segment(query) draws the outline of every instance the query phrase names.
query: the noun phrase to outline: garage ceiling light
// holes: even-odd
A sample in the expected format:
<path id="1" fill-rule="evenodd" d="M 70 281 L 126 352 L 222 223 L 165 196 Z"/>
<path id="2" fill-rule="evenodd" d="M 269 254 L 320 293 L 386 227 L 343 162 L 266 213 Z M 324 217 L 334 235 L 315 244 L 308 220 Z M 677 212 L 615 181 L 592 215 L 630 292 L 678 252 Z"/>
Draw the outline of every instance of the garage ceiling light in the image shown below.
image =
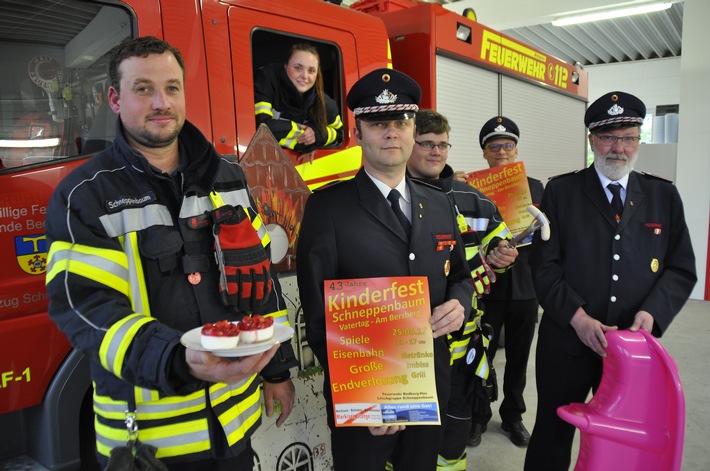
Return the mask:
<path id="1" fill-rule="evenodd" d="M 634 7 L 603 11 L 574 16 L 560 18 L 552 21 L 553 26 L 564 26 L 582 23 L 591 22 L 640 14 L 648 13 L 665 10 L 671 7 L 672 3 L 653 3 Z"/>

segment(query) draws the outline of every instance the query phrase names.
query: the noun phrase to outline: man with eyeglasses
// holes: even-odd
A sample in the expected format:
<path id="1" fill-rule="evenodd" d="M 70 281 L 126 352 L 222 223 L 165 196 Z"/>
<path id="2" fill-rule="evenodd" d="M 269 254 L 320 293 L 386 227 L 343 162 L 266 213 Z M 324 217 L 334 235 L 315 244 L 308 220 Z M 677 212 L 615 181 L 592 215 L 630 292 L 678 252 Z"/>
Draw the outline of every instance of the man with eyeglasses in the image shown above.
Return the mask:
<path id="1" fill-rule="evenodd" d="M 638 154 L 640 128 L 646 113 L 645 104 L 635 96 L 618 91 L 605 94 L 590 105 L 584 117 L 595 162 L 588 168 L 551 179 L 545 189 L 541 206 L 553 227 L 549 241 L 536 240 L 533 245 L 532 262 L 535 288 L 544 313 L 540 323 L 536 355 L 536 378 L 538 397 L 536 421 L 526 456 L 525 470 L 569 470 L 575 427 L 556 416 L 558 406 L 585 402 L 589 393 L 599 387 L 607 345 L 605 333 L 616 329 L 645 330 L 660 338 L 687 300 L 696 282 L 695 259 L 679 193 L 670 181 L 632 170 Z"/>
<path id="2" fill-rule="evenodd" d="M 489 346 L 489 356 L 494 359 L 499 345 L 501 332 L 505 330 L 505 355 L 506 359 L 502 387 L 503 397 L 499 409 L 503 431 L 508 433 L 512 443 L 519 447 L 527 447 L 530 435 L 522 420 L 526 407 L 523 395 L 526 385 L 528 361 L 538 315 L 538 303 L 533 285 L 529 260 L 531 236 L 518 246 L 519 255 L 514 266 L 499 277 L 489 293 L 484 296 L 485 312 L 483 320 L 493 327 L 493 337 Z M 504 116 L 494 116 L 483 125 L 479 134 L 479 143 L 483 152 L 483 157 L 491 168 L 513 163 L 518 156 L 519 128 L 513 120 Z M 492 416 L 491 403 L 482 400 L 474 403 L 473 424 L 469 439 L 469 445 L 478 446 Z M 539 206 L 542 198 L 543 186 L 539 180 L 527 177 L 533 205 Z"/>
<path id="3" fill-rule="evenodd" d="M 415 116 L 416 134 L 414 147 L 407 163 L 407 173 L 416 181 L 421 181 L 437 187 L 446 193 L 457 217 L 475 289 L 471 304 L 472 312 L 461 339 L 449 338 L 452 360 L 452 381 L 451 394 L 445 419 L 442 444 L 439 453 L 437 469 L 464 469 L 466 465 L 466 442 L 471 426 L 471 412 L 474 395 L 478 392 L 486 393 L 484 382 L 493 379 L 489 374 L 489 363 L 483 354 L 483 330 L 481 324 L 482 308 L 479 304 L 479 298 L 489 291 L 494 279 L 489 278 L 490 270 L 496 272 L 496 277 L 513 264 L 517 255 L 517 249 L 506 247 L 511 235 L 495 203 L 478 190 L 467 184 L 454 180 L 454 170 L 446 163 L 450 146 L 449 139 L 450 126 L 446 117 L 433 110 L 419 110 Z"/>

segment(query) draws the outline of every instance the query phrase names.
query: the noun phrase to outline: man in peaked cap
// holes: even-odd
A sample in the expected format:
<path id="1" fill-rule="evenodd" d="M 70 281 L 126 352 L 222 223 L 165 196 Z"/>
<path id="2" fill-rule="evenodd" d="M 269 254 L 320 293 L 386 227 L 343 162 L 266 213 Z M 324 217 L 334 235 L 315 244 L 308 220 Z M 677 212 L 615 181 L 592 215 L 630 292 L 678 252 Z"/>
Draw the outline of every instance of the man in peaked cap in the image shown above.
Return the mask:
<path id="1" fill-rule="evenodd" d="M 414 118 L 421 95 L 420 87 L 406 74 L 390 69 L 378 69 L 364 76 L 352 86 L 346 101 L 356 117 L 353 133 L 358 144 L 362 147 L 363 167 L 354 178 L 316 191 L 308 199 L 303 216 L 297 256 L 308 263 L 299 263 L 297 269 L 299 291 L 304 311 L 308 342 L 324 369 L 324 395 L 326 399 L 334 467 L 338 471 L 382 471 L 389 460 L 397 470 L 435 469 L 441 433 L 440 425 L 405 426 L 396 424 L 366 427 L 347 427 L 335 426 L 326 340 L 326 319 L 324 301 L 324 281 L 355 278 L 419 276 L 428 278 L 431 313 L 430 322 L 434 339 L 433 363 L 440 417 L 445 417 L 450 388 L 450 372 L 447 334 L 459 339 L 471 302 L 473 290 L 461 240 L 454 216 L 445 193 L 428 185 L 412 181 L 406 175 L 406 164 L 413 148 L 415 127 Z M 374 336 L 384 327 L 371 321 Z"/>
<path id="2" fill-rule="evenodd" d="M 627 93 L 616 91 L 604 95 L 588 107 L 584 121 L 589 130 L 589 142 L 594 153 L 594 163 L 588 168 L 551 179 L 545 188 L 541 209 L 547 216 L 553 229 L 549 241 L 542 241 L 537 234 L 532 255 L 533 278 L 539 301 L 544 310 L 540 324 L 536 354 L 537 414 L 525 461 L 525 470 L 568 470 L 575 428 L 557 416 L 557 408 L 562 405 L 585 402 L 589 392 L 598 388 L 602 373 L 602 362 L 607 346 L 605 332 L 618 329 L 645 330 L 658 337 L 664 333 L 689 296 L 696 282 L 695 260 L 678 190 L 670 181 L 631 170 L 638 154 L 640 129 L 645 113 L 645 106 L 638 98 Z"/>
<path id="3" fill-rule="evenodd" d="M 518 246 L 519 253 L 515 264 L 506 273 L 501 273 L 488 294 L 483 296 L 484 312 L 483 321 L 491 325 L 494 333 L 489 346 L 489 355 L 492 361 L 496 354 L 503 328 L 506 336 L 505 349 L 506 360 L 502 386 L 503 396 L 499 409 L 503 430 L 509 433 L 511 442 L 517 446 L 526 447 L 530 437 L 521 417 L 526 411 L 524 391 L 526 385 L 528 360 L 538 314 L 538 304 L 532 280 L 530 265 L 531 237 Z M 483 152 L 483 157 L 491 168 L 515 162 L 518 156 L 519 129 L 514 121 L 504 116 L 494 116 L 483 125 L 479 134 L 479 142 Z M 492 417 L 491 405 L 478 396 L 473 405 L 471 431 L 468 444 L 475 446 L 479 443 Z M 543 192 L 543 185 L 538 179 L 527 178 L 533 204 L 539 207 Z"/>

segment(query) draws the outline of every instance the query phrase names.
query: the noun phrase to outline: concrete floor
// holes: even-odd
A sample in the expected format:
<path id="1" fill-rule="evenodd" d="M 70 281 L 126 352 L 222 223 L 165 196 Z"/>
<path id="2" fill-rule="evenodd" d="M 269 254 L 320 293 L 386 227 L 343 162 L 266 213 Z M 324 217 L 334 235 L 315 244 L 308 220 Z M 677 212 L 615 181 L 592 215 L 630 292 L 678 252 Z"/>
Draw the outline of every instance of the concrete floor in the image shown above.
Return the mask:
<path id="1" fill-rule="evenodd" d="M 686 417 L 685 440 L 682 471 L 710 471 L 710 408 L 707 403 L 710 389 L 710 375 L 707 364 L 710 353 L 710 302 L 704 301 L 690 300 L 671 325 L 660 341 L 677 363 L 686 398 Z M 500 419 L 497 413 L 498 402 L 493 405 L 494 415 L 486 433 L 482 437 L 482 443 L 476 448 L 468 448 L 467 471 L 522 471 L 526 448 L 518 448 L 510 442 L 506 433 L 502 431 Z M 534 350 L 537 340 L 537 335 L 533 342 L 533 350 L 528 368 L 528 385 L 525 392 L 525 398 L 528 410 L 522 419 L 531 433 L 533 428 L 537 401 L 534 378 Z M 495 364 L 499 378 L 502 378 L 505 361 L 503 350 L 496 354 Z M 572 455 L 572 464 L 576 463 L 579 433 L 577 433 Z"/>

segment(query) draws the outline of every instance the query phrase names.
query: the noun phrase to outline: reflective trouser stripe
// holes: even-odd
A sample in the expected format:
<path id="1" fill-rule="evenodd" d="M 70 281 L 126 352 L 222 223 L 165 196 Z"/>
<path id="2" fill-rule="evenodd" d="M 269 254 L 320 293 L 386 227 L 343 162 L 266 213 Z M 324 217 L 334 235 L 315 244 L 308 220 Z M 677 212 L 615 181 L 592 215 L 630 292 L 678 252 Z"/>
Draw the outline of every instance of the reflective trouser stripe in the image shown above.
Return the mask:
<path id="1" fill-rule="evenodd" d="M 465 450 L 460 458 L 449 460 L 445 458 L 438 454 L 437 462 L 436 471 L 466 471 L 466 462 L 467 454 Z"/>

